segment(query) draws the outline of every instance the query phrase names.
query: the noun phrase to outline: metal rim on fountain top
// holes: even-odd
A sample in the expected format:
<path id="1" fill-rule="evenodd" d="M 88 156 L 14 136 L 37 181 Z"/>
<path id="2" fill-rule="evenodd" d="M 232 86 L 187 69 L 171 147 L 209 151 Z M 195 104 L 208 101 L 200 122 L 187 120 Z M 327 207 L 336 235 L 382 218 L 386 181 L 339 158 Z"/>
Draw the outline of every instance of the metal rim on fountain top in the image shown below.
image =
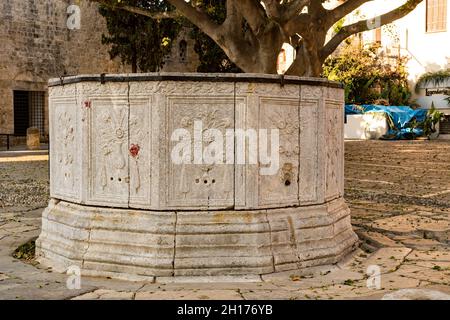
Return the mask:
<path id="1" fill-rule="evenodd" d="M 201 82 L 205 81 L 212 82 L 228 82 L 275 83 L 282 85 L 288 84 L 301 85 L 312 85 L 336 88 L 343 88 L 342 84 L 338 82 L 328 80 L 324 78 L 288 76 L 282 75 L 243 73 L 239 74 L 229 73 L 181 73 L 159 72 L 161 73 L 121 74 L 94 74 L 88 75 L 66 76 L 59 78 L 50 79 L 48 84 L 51 87 L 64 85 L 83 82 L 99 82 L 103 83 L 110 82 L 168 81 L 194 81 Z"/>

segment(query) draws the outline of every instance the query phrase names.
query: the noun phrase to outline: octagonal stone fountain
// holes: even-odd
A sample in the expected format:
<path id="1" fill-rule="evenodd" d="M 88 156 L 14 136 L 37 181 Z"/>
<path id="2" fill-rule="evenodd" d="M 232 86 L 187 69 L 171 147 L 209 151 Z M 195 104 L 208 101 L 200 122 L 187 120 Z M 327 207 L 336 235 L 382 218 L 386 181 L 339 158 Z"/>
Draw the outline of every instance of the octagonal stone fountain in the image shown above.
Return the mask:
<path id="1" fill-rule="evenodd" d="M 104 276 L 134 280 L 187 276 L 236 276 L 259 275 L 336 263 L 354 248 L 357 238 L 351 227 L 349 210 L 343 198 L 344 181 L 343 128 L 344 91 L 339 84 L 321 79 L 249 74 L 182 74 L 159 73 L 134 75 L 89 75 L 50 80 L 49 88 L 51 200 L 43 215 L 42 233 L 37 241 L 37 253 L 39 262 L 63 273 L 70 266 L 79 266 L 83 275 Z M 261 164 L 176 164 L 170 157 L 175 143 L 171 137 L 174 130 L 182 128 L 192 132 L 194 121 L 202 121 L 204 129 L 279 129 L 279 170 L 273 175 L 260 175 Z"/>

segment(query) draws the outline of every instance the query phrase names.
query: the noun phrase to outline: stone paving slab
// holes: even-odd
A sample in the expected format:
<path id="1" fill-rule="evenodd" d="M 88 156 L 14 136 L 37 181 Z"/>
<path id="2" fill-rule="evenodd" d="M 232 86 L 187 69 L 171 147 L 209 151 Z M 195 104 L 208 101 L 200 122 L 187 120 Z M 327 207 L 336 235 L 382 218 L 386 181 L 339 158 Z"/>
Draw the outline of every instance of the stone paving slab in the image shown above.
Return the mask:
<path id="1" fill-rule="evenodd" d="M 238 291 L 239 290 L 191 290 L 171 291 L 137 292 L 134 300 L 243 300 L 243 298 Z"/>
<path id="2" fill-rule="evenodd" d="M 286 272 L 259 278 L 225 279 L 214 279 L 213 286 L 208 278 L 188 278 L 172 281 L 169 277 L 165 283 L 131 282 L 103 278 L 81 277 L 81 290 L 68 290 L 66 284 L 68 276 L 41 267 L 32 261 L 25 262 L 12 258 L 13 251 L 19 246 L 39 235 L 42 211 L 46 204 L 48 194 L 38 190 L 48 190 L 48 163 L 43 159 L 30 157 L 0 162 L 0 299 L 212 299 L 276 299 L 299 300 L 322 299 L 448 299 L 450 295 L 450 245 L 448 237 L 450 214 L 450 142 L 406 141 L 390 142 L 378 141 L 346 142 L 346 197 L 352 212 L 352 222 L 361 240 L 361 247 L 336 265 L 310 269 L 297 272 Z M 370 276 L 367 269 L 372 266 L 378 266 L 381 272 L 380 287 L 376 289 L 368 288 L 367 284 Z M 16 205 L 11 207 L 11 201 L 16 201 Z"/>
<path id="3" fill-rule="evenodd" d="M 379 249 L 372 254 L 366 256 L 360 255 L 355 258 L 355 262 L 351 265 L 350 269 L 356 272 L 365 274 L 368 268 L 373 265 L 379 266 L 382 274 L 387 273 L 394 272 L 404 261 L 407 256 L 411 253 L 412 249 L 404 247 L 386 247 Z"/>

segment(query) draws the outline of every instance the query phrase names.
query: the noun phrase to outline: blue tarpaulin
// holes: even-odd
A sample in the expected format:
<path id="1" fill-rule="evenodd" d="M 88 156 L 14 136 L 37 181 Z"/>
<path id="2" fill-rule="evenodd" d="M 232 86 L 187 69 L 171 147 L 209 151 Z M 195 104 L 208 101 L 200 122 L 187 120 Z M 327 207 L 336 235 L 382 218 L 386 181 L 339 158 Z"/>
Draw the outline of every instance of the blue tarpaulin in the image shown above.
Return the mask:
<path id="1" fill-rule="evenodd" d="M 385 114 L 392 121 L 388 121 L 390 128 L 387 134 L 380 139 L 390 139 L 394 140 L 401 139 L 411 139 L 423 135 L 423 130 L 418 128 L 411 128 L 410 124 L 414 120 L 419 123 L 424 122 L 427 116 L 427 110 L 421 109 L 413 109 L 408 106 L 393 106 L 371 105 L 345 105 L 345 115 L 360 114 L 372 112 L 380 112 Z"/>

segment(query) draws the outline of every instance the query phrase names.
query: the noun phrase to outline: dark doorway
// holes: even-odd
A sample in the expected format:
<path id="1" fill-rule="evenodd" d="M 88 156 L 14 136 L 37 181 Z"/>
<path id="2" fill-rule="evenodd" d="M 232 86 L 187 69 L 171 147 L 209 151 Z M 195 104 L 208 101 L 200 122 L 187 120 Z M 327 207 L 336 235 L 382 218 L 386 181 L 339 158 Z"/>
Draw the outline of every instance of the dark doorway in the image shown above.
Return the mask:
<path id="1" fill-rule="evenodd" d="M 187 42 L 185 40 L 181 40 L 179 44 L 179 54 L 180 62 L 186 62 L 187 58 Z"/>
<path id="2" fill-rule="evenodd" d="M 29 126 L 29 100 L 27 91 L 14 91 L 14 134 L 18 136 L 26 136 L 26 131 Z"/>
<path id="3" fill-rule="evenodd" d="M 450 134 L 450 115 L 446 115 L 444 120 L 441 120 L 439 126 L 439 130 L 440 134 Z"/>
<path id="4" fill-rule="evenodd" d="M 35 127 L 39 128 L 42 137 L 44 134 L 44 120 L 45 122 L 44 114 L 45 96 L 45 92 L 37 91 L 18 91 L 14 91 L 14 134 L 17 136 L 26 136 L 26 132 L 29 127 Z"/>

